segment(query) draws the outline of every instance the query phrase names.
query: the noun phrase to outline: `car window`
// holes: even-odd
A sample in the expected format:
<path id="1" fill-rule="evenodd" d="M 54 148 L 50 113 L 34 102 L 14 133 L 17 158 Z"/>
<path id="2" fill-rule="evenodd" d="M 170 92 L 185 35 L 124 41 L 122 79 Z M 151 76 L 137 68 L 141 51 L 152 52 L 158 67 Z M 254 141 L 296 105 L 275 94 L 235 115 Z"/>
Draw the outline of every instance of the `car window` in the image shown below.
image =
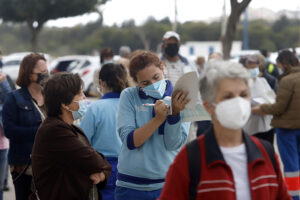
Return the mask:
<path id="1" fill-rule="evenodd" d="M 74 65 L 73 63 L 77 61 L 74 60 L 66 60 L 68 61 L 63 61 L 59 62 L 57 66 L 55 67 L 58 71 L 62 72 L 63 71 L 69 71 L 68 67 L 69 69 L 69 67 Z"/>
<path id="2" fill-rule="evenodd" d="M 81 69 L 85 68 L 91 65 L 90 61 L 85 61 L 85 62 L 81 67 Z"/>
<path id="3" fill-rule="evenodd" d="M 20 65 L 20 61 L 18 60 L 9 60 L 11 61 L 7 61 L 2 64 L 5 66 L 11 66 Z"/>

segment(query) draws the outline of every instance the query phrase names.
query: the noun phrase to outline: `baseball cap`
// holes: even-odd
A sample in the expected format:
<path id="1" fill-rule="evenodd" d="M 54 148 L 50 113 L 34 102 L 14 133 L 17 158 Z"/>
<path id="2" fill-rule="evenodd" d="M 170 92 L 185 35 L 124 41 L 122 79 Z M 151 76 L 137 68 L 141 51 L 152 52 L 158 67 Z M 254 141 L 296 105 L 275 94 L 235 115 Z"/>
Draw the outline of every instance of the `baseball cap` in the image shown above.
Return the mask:
<path id="1" fill-rule="evenodd" d="M 179 41 L 180 41 L 180 37 L 179 34 L 173 31 L 167 31 L 163 36 L 163 40 L 166 40 L 173 37 L 175 38 Z"/>

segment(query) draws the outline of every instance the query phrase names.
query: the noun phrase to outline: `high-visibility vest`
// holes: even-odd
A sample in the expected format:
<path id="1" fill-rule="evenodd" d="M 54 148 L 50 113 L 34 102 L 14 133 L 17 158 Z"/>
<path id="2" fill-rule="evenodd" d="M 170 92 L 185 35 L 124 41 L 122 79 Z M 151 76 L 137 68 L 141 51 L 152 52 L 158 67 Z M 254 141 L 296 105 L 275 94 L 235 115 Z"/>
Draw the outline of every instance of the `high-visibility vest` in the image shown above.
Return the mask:
<path id="1" fill-rule="evenodd" d="M 269 63 L 268 68 L 268 72 L 271 74 L 274 70 L 275 67 L 274 66 L 272 63 Z"/>

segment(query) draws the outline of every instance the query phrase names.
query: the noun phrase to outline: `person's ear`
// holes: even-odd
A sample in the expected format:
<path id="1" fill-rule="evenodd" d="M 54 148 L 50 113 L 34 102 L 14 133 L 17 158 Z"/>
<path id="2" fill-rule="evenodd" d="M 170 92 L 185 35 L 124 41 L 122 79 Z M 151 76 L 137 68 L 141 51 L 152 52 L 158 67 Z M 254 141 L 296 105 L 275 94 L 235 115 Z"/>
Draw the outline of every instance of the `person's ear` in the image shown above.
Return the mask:
<path id="1" fill-rule="evenodd" d="M 204 107 L 207 112 L 212 116 L 214 112 L 215 106 L 211 105 L 213 104 L 206 101 L 204 101 L 203 104 Z"/>
<path id="2" fill-rule="evenodd" d="M 62 103 L 61 106 L 61 108 L 66 110 L 70 111 L 69 105 L 68 107 L 67 105 Z"/>
<path id="3" fill-rule="evenodd" d="M 163 72 L 164 70 L 164 66 L 165 68 L 164 63 L 165 62 L 161 62 L 159 69 L 160 68 Z"/>

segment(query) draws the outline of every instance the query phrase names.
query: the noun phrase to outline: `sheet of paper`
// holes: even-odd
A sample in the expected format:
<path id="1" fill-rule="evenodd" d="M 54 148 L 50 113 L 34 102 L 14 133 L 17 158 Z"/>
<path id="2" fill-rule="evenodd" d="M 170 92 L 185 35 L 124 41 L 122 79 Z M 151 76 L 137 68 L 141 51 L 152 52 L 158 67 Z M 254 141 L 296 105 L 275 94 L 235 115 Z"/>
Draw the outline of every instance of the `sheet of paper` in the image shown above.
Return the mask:
<path id="1" fill-rule="evenodd" d="M 189 72 L 180 77 L 176 83 L 174 87 L 173 91 L 178 90 L 187 91 L 189 92 L 188 97 L 190 100 L 190 101 L 186 106 L 186 108 L 192 109 L 193 108 L 196 106 L 198 100 L 199 84 L 199 80 L 196 72 L 192 71 L 194 72 Z"/>
<path id="2" fill-rule="evenodd" d="M 189 122 L 198 121 L 207 120 L 211 120 L 211 118 L 209 114 L 206 111 L 203 105 L 202 104 L 198 104 L 193 108 L 191 109 L 187 108 L 182 111 L 181 111 L 180 115 L 183 122 Z"/>

